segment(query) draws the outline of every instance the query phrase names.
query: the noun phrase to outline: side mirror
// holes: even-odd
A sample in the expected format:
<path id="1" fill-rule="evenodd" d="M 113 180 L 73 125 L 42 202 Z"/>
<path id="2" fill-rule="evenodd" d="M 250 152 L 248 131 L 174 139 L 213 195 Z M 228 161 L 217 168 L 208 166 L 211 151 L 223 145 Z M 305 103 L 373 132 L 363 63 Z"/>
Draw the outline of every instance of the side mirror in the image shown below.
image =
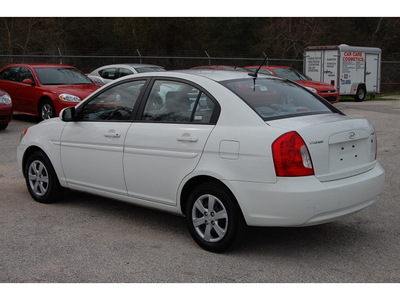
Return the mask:
<path id="1" fill-rule="evenodd" d="M 75 119 L 75 107 L 73 106 L 65 108 L 60 112 L 60 118 L 62 121 L 67 122 L 74 121 Z"/>
<path id="2" fill-rule="evenodd" d="M 30 86 L 34 85 L 33 81 L 31 79 L 27 78 L 23 80 L 22 83 L 29 85 L 32 85 Z"/>

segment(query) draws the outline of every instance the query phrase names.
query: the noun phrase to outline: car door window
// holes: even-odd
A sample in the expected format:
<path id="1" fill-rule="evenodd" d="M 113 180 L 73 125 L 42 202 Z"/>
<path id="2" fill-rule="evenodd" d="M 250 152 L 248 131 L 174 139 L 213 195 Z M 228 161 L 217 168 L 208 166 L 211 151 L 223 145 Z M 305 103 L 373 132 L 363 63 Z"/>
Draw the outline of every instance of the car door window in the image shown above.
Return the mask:
<path id="1" fill-rule="evenodd" d="M 212 122 L 212 118 L 214 114 L 216 106 L 214 102 L 202 91 L 197 88 L 186 83 L 160 80 L 156 80 L 153 85 L 146 103 L 142 118 L 145 121 L 150 121 L 188 123 L 203 123 L 208 124 Z"/>
<path id="2" fill-rule="evenodd" d="M 122 121 L 130 119 L 136 102 L 143 87 L 145 82 L 143 79 L 139 81 L 135 81 L 123 83 L 106 90 L 86 103 L 78 115 L 79 119 L 85 121 L 100 121 L 104 120 L 111 121 Z"/>
<path id="3" fill-rule="evenodd" d="M 31 79 L 33 83 L 34 82 L 35 82 L 32 72 L 27 68 L 25 67 L 21 67 L 19 71 L 20 75 L 19 77 L 19 81 L 21 82 L 26 79 Z"/>
<path id="4" fill-rule="evenodd" d="M 19 72 L 18 72 L 20 67 L 11 67 L 2 71 L 1 75 L 0 73 L 0 78 L 4 80 L 11 81 L 18 81 L 19 77 Z"/>
<path id="5" fill-rule="evenodd" d="M 120 68 L 119 70 L 119 74 L 118 76 L 119 78 L 122 77 L 133 74 L 134 73 L 130 70 L 125 68 Z"/>
<path id="6" fill-rule="evenodd" d="M 111 79 L 113 80 L 119 78 L 117 77 L 118 73 L 118 68 L 108 68 L 106 69 L 100 70 L 99 73 L 100 76 L 105 79 Z"/>

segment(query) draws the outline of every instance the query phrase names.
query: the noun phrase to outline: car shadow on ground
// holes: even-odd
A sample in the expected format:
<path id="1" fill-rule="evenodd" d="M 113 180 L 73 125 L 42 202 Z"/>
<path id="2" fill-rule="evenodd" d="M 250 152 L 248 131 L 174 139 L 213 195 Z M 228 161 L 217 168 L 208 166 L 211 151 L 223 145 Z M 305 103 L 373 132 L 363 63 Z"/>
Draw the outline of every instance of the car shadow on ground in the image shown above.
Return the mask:
<path id="1" fill-rule="evenodd" d="M 317 255 L 323 251 L 330 251 L 338 245 L 349 247 L 349 252 L 354 247 L 361 245 L 364 238 L 368 233 L 364 226 L 363 222 L 356 218 L 320 225 L 305 227 L 247 227 L 240 241 L 223 254 L 228 255 L 240 255 L 259 254 L 288 256 L 295 255 Z M 82 218 L 103 218 L 114 223 L 122 222 L 119 226 L 132 226 L 132 228 L 146 227 L 163 234 L 170 234 L 177 244 L 191 244 L 191 237 L 186 226 L 186 221 L 184 217 L 168 213 L 88 194 L 68 190 L 64 200 L 55 205 L 65 206 L 74 210 L 78 210 Z M 193 242 L 193 247 L 199 247 Z"/>
<path id="2" fill-rule="evenodd" d="M 29 115 L 21 114 L 13 114 L 13 118 L 14 120 L 18 120 L 27 122 L 31 123 L 35 123 L 35 124 L 40 122 L 40 121 L 39 117 Z"/>

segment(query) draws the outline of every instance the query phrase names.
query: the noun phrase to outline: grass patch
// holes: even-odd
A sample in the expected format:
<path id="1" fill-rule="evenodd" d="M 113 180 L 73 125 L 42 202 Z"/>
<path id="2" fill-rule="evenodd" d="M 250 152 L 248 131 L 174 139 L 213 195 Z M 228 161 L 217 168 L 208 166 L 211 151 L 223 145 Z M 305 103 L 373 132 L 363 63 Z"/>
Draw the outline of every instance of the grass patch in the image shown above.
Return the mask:
<path id="1" fill-rule="evenodd" d="M 364 101 L 374 100 L 375 101 L 393 101 L 400 100 L 400 92 L 394 93 L 376 94 L 374 98 L 372 95 L 368 95 L 366 96 Z M 354 97 L 352 96 L 340 96 L 340 101 L 344 102 L 351 101 L 355 101 Z"/>

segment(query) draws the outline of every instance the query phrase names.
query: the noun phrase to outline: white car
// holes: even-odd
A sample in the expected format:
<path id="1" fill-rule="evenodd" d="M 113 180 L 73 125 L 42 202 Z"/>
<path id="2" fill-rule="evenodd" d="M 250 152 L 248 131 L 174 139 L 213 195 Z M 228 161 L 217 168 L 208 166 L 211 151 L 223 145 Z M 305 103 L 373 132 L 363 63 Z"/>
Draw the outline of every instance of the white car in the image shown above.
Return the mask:
<path id="1" fill-rule="evenodd" d="M 18 148 L 18 163 L 26 179 L 28 191 L 36 201 L 47 203 L 58 201 L 66 188 L 89 193 L 186 216 L 188 228 L 195 241 L 204 249 L 215 252 L 223 251 L 239 238 L 245 225 L 254 226 L 308 226 L 332 221 L 360 210 L 374 203 L 383 189 L 385 173 L 376 159 L 377 141 L 373 126 L 367 120 L 347 117 L 336 108 L 318 96 L 293 82 L 272 76 L 223 71 L 192 71 L 147 73 L 127 76 L 99 89 L 77 106 L 64 109 L 58 118 L 47 120 L 26 130 Z"/>
<path id="2" fill-rule="evenodd" d="M 157 65 L 143 64 L 113 64 L 111 65 L 106 65 L 98 68 L 86 75 L 91 79 L 98 85 L 104 85 L 114 80 L 125 76 L 140 73 L 151 72 L 166 71 L 163 67 Z"/>

